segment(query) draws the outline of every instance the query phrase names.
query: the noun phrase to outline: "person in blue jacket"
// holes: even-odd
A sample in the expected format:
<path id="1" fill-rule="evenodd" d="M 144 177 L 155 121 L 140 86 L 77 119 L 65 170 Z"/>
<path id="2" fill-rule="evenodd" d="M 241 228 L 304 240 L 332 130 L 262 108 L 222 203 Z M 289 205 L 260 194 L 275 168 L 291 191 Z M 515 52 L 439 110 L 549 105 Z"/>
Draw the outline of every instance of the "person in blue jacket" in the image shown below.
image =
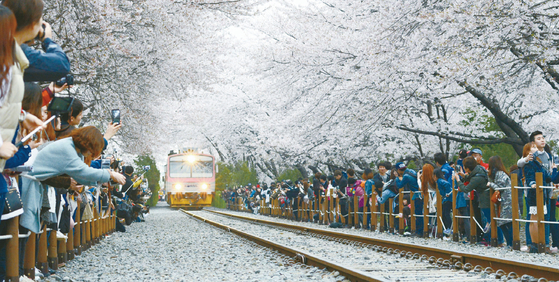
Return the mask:
<path id="1" fill-rule="evenodd" d="M 445 229 L 445 234 L 450 234 L 449 230 L 451 230 L 452 220 L 451 216 L 452 202 L 452 189 L 451 185 L 445 178 L 445 174 L 441 168 L 438 168 L 433 171 L 434 177 L 436 180 L 438 190 L 442 198 L 442 219 Z"/>
<path id="2" fill-rule="evenodd" d="M 413 169 L 408 169 L 406 165 L 402 162 L 399 162 L 394 166 L 398 169 L 394 173 L 395 177 L 395 182 L 398 189 L 404 188 L 404 191 L 410 191 L 414 192 L 419 191 L 419 186 L 417 180 L 417 174 Z M 415 209 L 414 212 L 417 215 L 423 215 L 423 200 L 420 193 L 413 193 L 411 200 L 413 200 Z M 416 219 L 416 232 L 415 236 L 423 236 L 423 217 L 418 216 Z"/>
<path id="3" fill-rule="evenodd" d="M 444 153 L 439 153 L 434 154 L 434 158 L 437 168 L 440 168 L 444 174 L 444 178 L 447 182 L 451 183 L 452 181 L 452 175 L 454 171 L 454 169 L 448 164 L 447 159 Z"/>
<path id="4" fill-rule="evenodd" d="M 43 50 L 37 50 L 28 46 L 27 44 L 21 44 L 21 47 L 29 61 L 30 64 L 24 75 L 24 81 L 56 81 L 65 76 L 70 72 L 70 63 L 67 56 L 60 46 L 52 40 L 52 30 L 51 25 L 43 21 L 42 25 L 44 28 L 42 32 L 38 35 L 42 41 L 41 46 Z"/>

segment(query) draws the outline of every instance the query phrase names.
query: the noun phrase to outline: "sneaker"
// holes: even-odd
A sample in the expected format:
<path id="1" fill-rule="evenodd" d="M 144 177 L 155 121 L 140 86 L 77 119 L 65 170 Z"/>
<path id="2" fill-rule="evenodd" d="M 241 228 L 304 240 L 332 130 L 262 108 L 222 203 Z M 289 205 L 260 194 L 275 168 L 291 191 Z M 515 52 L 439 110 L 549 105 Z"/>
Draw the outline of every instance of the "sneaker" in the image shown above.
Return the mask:
<path id="1" fill-rule="evenodd" d="M 35 281 L 31 279 L 24 275 L 23 275 L 19 277 L 19 281 L 24 282 L 33 282 Z"/>
<path id="2" fill-rule="evenodd" d="M 559 251 L 557 247 L 550 247 L 546 252 L 550 254 L 557 254 Z"/>
<path id="3" fill-rule="evenodd" d="M 35 268 L 35 277 L 38 278 L 44 278 L 44 276 L 42 272 L 37 268 Z"/>
<path id="4" fill-rule="evenodd" d="M 486 246 L 486 247 L 490 245 L 485 241 L 483 240 L 482 241 L 478 241 L 476 244 L 482 246 Z"/>
<path id="5" fill-rule="evenodd" d="M 527 252 L 529 251 L 529 247 L 527 246 L 521 246 L 520 251 Z"/>
<path id="6" fill-rule="evenodd" d="M 405 236 L 411 236 L 411 232 L 407 231 L 406 231 L 402 234 Z"/>
<path id="7" fill-rule="evenodd" d="M 443 231 L 443 234 L 448 237 L 450 237 L 453 233 L 454 232 L 450 229 L 447 229 Z"/>

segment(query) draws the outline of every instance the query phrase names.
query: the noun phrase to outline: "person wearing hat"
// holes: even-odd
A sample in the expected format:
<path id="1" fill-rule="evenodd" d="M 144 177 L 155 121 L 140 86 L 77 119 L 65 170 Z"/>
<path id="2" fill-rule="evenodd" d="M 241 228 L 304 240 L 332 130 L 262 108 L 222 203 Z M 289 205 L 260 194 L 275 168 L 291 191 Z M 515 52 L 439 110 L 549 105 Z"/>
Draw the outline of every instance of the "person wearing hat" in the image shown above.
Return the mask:
<path id="1" fill-rule="evenodd" d="M 478 163 L 480 165 L 487 170 L 488 170 L 489 166 L 488 164 L 483 162 L 481 149 L 477 148 L 470 150 L 470 154 Z"/>
<path id="2" fill-rule="evenodd" d="M 398 189 L 404 188 L 404 191 L 410 191 L 414 192 L 419 191 L 419 186 L 417 180 L 417 174 L 413 169 L 408 169 L 406 165 L 402 162 L 398 162 L 395 166 L 396 170 L 394 173 L 395 178 L 395 182 Z M 423 200 L 420 195 L 420 193 L 413 193 L 412 199 L 415 205 L 415 211 L 414 211 L 416 215 L 423 215 Z M 423 236 L 423 217 L 416 217 L 416 236 Z"/>

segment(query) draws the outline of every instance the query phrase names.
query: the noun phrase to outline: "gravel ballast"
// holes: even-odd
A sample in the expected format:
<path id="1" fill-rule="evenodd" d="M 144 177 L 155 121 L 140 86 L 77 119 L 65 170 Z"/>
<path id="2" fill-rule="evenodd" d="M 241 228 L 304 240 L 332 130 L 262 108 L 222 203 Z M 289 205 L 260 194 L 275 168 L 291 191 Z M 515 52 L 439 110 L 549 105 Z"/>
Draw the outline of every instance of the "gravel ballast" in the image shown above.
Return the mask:
<path id="1" fill-rule="evenodd" d="M 399 235 L 382 232 L 358 229 L 330 228 L 328 226 L 307 222 L 298 222 L 290 220 L 268 216 L 260 215 L 256 215 L 251 213 L 234 211 L 223 209 L 218 209 L 210 208 L 218 211 L 230 213 L 243 216 L 262 219 L 272 221 L 282 222 L 295 225 L 304 226 L 321 229 L 327 229 L 332 231 L 369 237 L 393 241 L 402 242 L 423 246 L 436 247 L 441 249 L 474 254 L 529 263 L 557 268 L 559 267 L 559 256 L 556 254 L 535 254 L 519 251 L 515 251 L 505 248 L 485 247 L 485 246 L 460 243 L 449 240 L 443 240 L 430 238 L 406 237 Z"/>
<path id="2" fill-rule="evenodd" d="M 151 209 L 151 213 L 143 223 L 133 223 L 124 234 L 116 232 L 59 269 L 57 273 L 46 279 L 48 281 L 214 281 L 339 281 L 344 279 L 336 273 L 296 264 L 284 256 L 227 232 L 221 230 L 187 216 L 175 209 L 171 209 L 161 202 L 157 207 Z"/>
<path id="3" fill-rule="evenodd" d="M 292 248 L 302 251 L 326 260 L 334 262 L 348 268 L 360 271 L 367 275 L 389 281 L 495 281 L 494 275 L 480 274 L 472 272 L 456 271 L 438 268 L 424 261 L 401 258 L 400 255 L 394 255 L 373 251 L 370 247 L 343 243 L 328 239 L 317 238 L 304 232 L 294 231 L 237 219 L 204 211 L 192 212 L 202 217 L 277 243 Z"/>

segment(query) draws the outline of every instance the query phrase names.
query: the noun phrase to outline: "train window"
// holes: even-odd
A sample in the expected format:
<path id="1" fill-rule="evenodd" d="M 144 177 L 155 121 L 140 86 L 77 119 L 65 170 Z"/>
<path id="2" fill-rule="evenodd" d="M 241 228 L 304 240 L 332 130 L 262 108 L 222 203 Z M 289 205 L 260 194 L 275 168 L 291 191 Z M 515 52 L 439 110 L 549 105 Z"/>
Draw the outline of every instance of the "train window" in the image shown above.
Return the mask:
<path id="1" fill-rule="evenodd" d="M 206 156 L 193 155 L 196 157 L 194 159 L 192 155 L 183 155 L 169 158 L 169 176 L 179 178 L 206 178 L 213 177 L 213 158 Z"/>

